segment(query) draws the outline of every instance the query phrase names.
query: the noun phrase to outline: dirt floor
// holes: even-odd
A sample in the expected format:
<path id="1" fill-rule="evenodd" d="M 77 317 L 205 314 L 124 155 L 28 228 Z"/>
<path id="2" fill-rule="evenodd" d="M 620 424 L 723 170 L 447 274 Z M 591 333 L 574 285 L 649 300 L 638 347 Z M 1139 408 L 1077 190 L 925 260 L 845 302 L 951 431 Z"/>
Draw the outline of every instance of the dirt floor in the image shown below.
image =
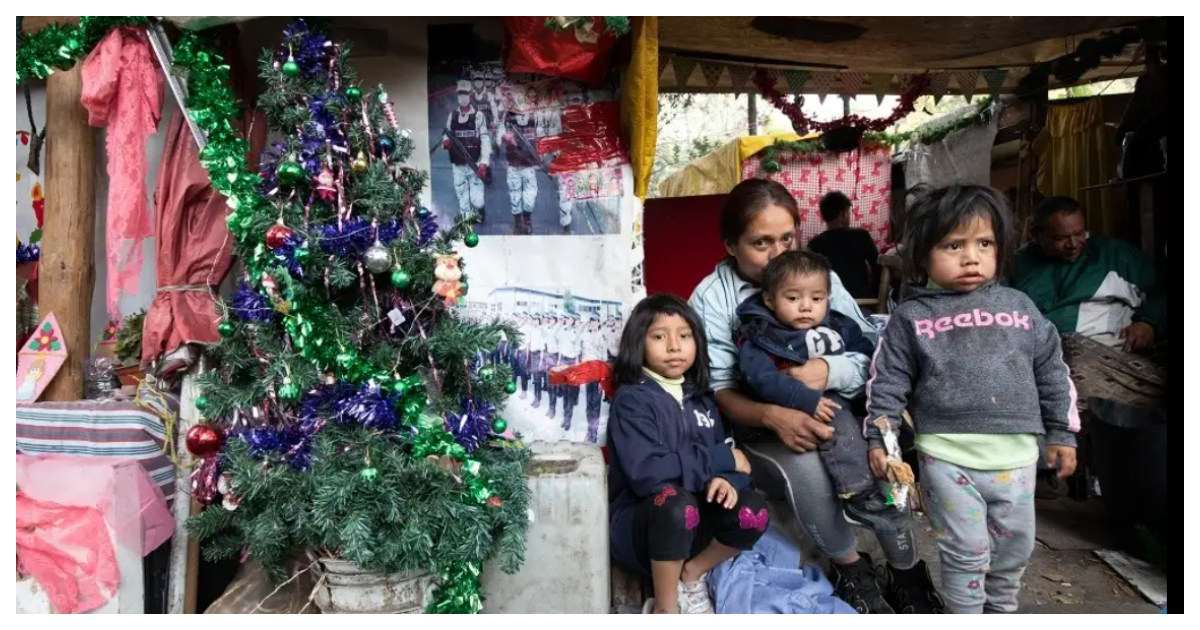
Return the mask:
<path id="1" fill-rule="evenodd" d="M 1158 613 L 1160 609 L 1140 594 L 1137 589 L 1105 564 L 1094 552 L 1101 549 L 1113 549 L 1111 541 L 1102 529 L 1102 504 L 1097 500 L 1081 502 L 1063 498 L 1052 501 L 1038 501 L 1038 543 L 1026 572 L 1020 597 L 1020 613 L 1068 614 L 1073 613 Z M 924 514 L 916 513 L 916 538 L 921 557 L 928 563 L 934 583 L 940 587 L 940 564 L 932 528 Z M 868 552 L 877 562 L 883 559 L 877 543 L 869 532 L 862 530 L 860 534 L 860 551 Z M 778 523 L 795 536 L 798 532 L 793 522 Z M 815 558 L 815 549 L 804 543 L 805 558 Z M 820 565 L 823 559 L 814 559 Z"/>

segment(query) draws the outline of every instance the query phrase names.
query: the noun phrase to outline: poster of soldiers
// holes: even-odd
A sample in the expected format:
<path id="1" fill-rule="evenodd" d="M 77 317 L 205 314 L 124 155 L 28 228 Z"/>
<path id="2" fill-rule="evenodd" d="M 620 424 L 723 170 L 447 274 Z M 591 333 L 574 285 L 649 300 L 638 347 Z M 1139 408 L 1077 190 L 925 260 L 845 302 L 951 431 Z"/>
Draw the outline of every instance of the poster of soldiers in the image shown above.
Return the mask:
<path id="1" fill-rule="evenodd" d="M 573 81 L 527 75 L 508 75 L 504 69 L 499 36 L 462 24 L 429 26 L 429 111 L 432 208 L 444 226 L 451 224 L 459 215 L 476 214 L 482 219 L 476 230 L 481 235 L 599 235 L 620 233 L 621 196 L 630 171 L 618 160 L 601 156 L 588 163 L 568 164 L 558 157 L 571 140 L 563 125 L 563 108 L 611 102 L 616 98 L 614 88 L 593 88 Z"/>
<path id="2" fill-rule="evenodd" d="M 508 364 L 516 378 L 517 393 L 509 398 L 503 414 L 511 429 L 527 440 L 567 440 L 604 445 L 608 406 L 598 378 L 577 386 L 551 384 L 551 370 L 574 367 L 593 361 L 611 361 L 616 354 L 629 303 L 629 275 L 601 274 L 601 269 L 628 268 L 627 248 L 617 247 L 615 237 L 584 239 L 545 238 L 538 241 L 538 256 L 529 256 L 526 239 L 482 238 L 479 246 L 467 253 L 470 289 L 464 309 L 467 316 L 476 320 L 506 319 L 517 323 L 523 337 L 519 342 L 504 340 L 492 353 L 478 358 L 482 363 Z M 504 261 L 500 265 L 480 261 Z M 571 260 L 571 264 L 547 264 Z"/>

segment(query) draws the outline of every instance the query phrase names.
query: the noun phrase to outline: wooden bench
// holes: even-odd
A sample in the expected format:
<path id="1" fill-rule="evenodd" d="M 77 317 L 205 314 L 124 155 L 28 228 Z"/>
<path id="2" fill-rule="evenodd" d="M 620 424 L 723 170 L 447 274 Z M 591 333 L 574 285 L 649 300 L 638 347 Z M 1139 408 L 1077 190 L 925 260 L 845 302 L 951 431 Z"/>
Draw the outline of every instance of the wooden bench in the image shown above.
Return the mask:
<path id="1" fill-rule="evenodd" d="M 879 257 L 880 269 L 880 277 L 879 294 L 877 298 L 864 298 L 855 300 L 860 307 L 873 309 L 876 314 L 888 314 L 888 297 L 890 290 L 890 285 L 893 277 L 901 277 L 902 271 L 902 262 L 899 256 L 892 254 L 884 254 Z"/>

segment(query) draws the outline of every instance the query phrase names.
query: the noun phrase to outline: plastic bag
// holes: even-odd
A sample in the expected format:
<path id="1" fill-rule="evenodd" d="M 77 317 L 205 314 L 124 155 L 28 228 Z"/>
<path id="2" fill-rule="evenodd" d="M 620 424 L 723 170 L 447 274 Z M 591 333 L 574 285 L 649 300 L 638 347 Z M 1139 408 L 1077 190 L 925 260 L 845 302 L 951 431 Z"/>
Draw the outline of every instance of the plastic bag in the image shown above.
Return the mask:
<path id="1" fill-rule="evenodd" d="M 314 572 L 315 566 L 284 585 L 277 592 L 257 560 L 251 559 L 240 567 L 233 580 L 222 595 L 206 609 L 205 614 L 319 614 L 320 610 L 311 600 L 315 582 Z M 290 576 L 305 568 L 310 562 L 306 559 L 294 559 L 285 565 Z"/>

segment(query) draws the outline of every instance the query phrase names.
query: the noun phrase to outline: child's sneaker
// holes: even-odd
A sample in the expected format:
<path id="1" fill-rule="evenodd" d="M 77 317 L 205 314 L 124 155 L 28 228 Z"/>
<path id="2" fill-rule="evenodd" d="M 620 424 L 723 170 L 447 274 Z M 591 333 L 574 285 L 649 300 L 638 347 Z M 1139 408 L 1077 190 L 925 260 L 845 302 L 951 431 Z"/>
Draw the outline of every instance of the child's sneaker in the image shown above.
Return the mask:
<path id="1" fill-rule="evenodd" d="M 714 614 L 713 604 L 709 596 L 706 575 L 695 581 L 689 582 L 679 581 L 678 590 L 678 599 L 681 614 Z"/>
<path id="2" fill-rule="evenodd" d="M 897 569 L 889 565 L 887 569 L 889 580 L 887 591 L 887 599 L 896 612 L 902 614 L 944 614 L 944 603 L 934 587 L 925 562 L 919 560 L 916 566 L 906 570 Z"/>
<path id="3" fill-rule="evenodd" d="M 894 614 L 894 610 L 884 598 L 876 572 L 868 554 L 860 554 L 859 560 L 849 565 L 830 564 L 830 578 L 834 588 L 834 594 L 860 614 Z"/>

